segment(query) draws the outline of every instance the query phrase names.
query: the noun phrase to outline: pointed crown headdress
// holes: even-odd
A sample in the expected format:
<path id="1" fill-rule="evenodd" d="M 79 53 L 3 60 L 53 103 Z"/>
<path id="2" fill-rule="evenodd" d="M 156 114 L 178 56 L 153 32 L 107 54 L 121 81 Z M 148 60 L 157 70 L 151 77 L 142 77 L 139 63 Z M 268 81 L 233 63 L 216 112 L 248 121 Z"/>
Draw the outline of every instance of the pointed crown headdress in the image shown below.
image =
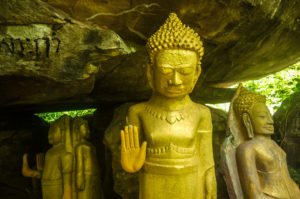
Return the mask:
<path id="1" fill-rule="evenodd" d="M 195 51 L 198 55 L 199 61 L 200 66 L 201 61 L 204 51 L 203 45 L 199 35 L 192 29 L 182 23 L 175 13 L 171 13 L 163 25 L 159 29 L 159 30 L 152 35 L 148 40 L 146 45 L 148 53 L 150 57 L 150 64 L 154 63 L 154 57 L 156 53 L 160 50 L 165 49 L 183 49 Z"/>

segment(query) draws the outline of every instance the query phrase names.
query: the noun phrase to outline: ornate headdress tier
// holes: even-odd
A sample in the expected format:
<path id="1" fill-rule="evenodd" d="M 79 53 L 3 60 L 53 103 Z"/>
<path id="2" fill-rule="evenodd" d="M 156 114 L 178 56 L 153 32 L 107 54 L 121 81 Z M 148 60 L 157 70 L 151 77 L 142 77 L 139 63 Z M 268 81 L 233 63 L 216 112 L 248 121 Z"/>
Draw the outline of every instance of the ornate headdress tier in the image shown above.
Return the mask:
<path id="1" fill-rule="evenodd" d="M 248 114 L 254 104 L 259 103 L 266 103 L 266 99 L 265 96 L 252 92 L 251 92 L 247 90 L 243 87 L 242 86 L 239 95 L 235 100 L 233 103 L 233 105 L 235 112 L 238 116 L 239 117 L 241 117 L 243 113 L 248 112 Z"/>
<path id="2" fill-rule="evenodd" d="M 192 29 L 182 23 L 175 13 L 171 13 L 163 25 L 159 29 L 159 30 L 152 35 L 148 40 L 147 44 L 147 48 L 150 58 L 150 62 L 153 63 L 155 53 L 163 49 L 185 49 L 194 51 L 198 54 L 199 58 L 199 65 L 204 52 L 203 45 L 198 34 Z"/>

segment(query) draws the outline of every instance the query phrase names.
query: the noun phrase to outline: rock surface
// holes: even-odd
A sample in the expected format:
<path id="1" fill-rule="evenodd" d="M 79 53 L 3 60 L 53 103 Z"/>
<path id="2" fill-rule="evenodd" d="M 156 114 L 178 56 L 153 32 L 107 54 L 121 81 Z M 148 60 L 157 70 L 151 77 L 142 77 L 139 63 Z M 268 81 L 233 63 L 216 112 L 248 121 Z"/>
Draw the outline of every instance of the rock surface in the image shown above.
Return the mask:
<path id="1" fill-rule="evenodd" d="M 26 0 L 24 1 L 7 1 L 5 5 L 1 9 L 6 11 L 0 14 L 0 52 L 0 91 L 2 96 L 0 99 L 0 104 L 5 105 L 29 103 L 33 104 L 47 102 L 64 98 L 70 98 L 77 95 L 87 94 L 91 92 L 94 86 L 95 74 L 101 75 L 100 62 L 113 58 L 119 55 L 126 54 L 131 52 L 123 41 L 117 34 L 110 30 L 98 27 L 94 25 L 82 23 L 71 18 L 66 14 L 50 6 L 46 3 L 39 1 L 34 1 Z"/>
<path id="2" fill-rule="evenodd" d="M 211 87 L 224 87 L 239 81 L 258 78 L 282 69 L 300 60 L 300 47 L 299 43 L 300 33 L 300 2 L 296 0 L 287 1 L 277 0 L 266 1 L 258 0 L 232 0 L 228 1 L 210 0 L 173 1 L 157 0 L 48 0 L 32 0 L 14 1 L 2 0 L 0 11 L 0 39 L 1 43 L 0 54 L 0 106 L 5 107 L 17 104 L 33 104 L 66 103 L 70 102 L 80 104 L 85 103 L 110 102 L 114 103 L 130 101 L 139 101 L 148 98 L 151 92 L 146 82 L 145 69 L 147 62 L 147 55 L 144 47 L 146 39 L 157 30 L 171 11 L 175 11 L 184 22 L 196 30 L 204 40 L 205 52 L 202 67 L 202 74 L 193 95 L 198 101 L 222 102 L 230 100 L 233 92 L 224 90 L 223 94 Z"/>
<path id="3" fill-rule="evenodd" d="M 32 164 L 34 160 L 34 154 L 44 152 L 49 145 L 47 143 L 47 126 L 36 117 L 30 114 L 8 115 L 9 114 L 0 117 L 0 187 L 1 198 L 6 199 L 21 199 L 19 198 L 38 199 L 41 197 L 41 191 L 39 181 L 33 181 L 32 179 L 23 177 L 21 172 L 22 166 L 22 157 L 24 153 L 28 153 Z"/>
<path id="4" fill-rule="evenodd" d="M 274 115 L 275 128 L 275 132 L 278 132 L 277 137 L 281 147 L 284 149 L 287 154 L 288 165 L 294 168 L 300 168 L 300 158 L 298 154 L 300 149 L 300 92 L 293 94 L 284 101 L 278 110 Z"/>

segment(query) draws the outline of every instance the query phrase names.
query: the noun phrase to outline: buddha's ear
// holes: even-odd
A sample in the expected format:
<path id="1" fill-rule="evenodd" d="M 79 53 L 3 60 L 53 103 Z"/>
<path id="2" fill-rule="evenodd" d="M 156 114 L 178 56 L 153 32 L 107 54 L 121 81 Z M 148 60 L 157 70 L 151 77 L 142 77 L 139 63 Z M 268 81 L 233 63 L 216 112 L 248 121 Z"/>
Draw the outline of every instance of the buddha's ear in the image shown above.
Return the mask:
<path id="1" fill-rule="evenodd" d="M 250 117 L 251 116 L 247 113 L 243 113 L 242 116 L 242 120 L 247 132 L 248 138 L 250 138 L 250 139 L 254 137 L 253 127 Z"/>
<path id="2" fill-rule="evenodd" d="M 195 81 L 197 81 L 201 73 L 201 67 L 199 64 L 197 67 L 196 65 L 195 76 L 194 74 Z"/>
<path id="3" fill-rule="evenodd" d="M 153 89 L 154 88 L 153 85 L 153 66 L 149 63 L 147 66 L 147 76 L 148 82 L 151 88 Z"/>

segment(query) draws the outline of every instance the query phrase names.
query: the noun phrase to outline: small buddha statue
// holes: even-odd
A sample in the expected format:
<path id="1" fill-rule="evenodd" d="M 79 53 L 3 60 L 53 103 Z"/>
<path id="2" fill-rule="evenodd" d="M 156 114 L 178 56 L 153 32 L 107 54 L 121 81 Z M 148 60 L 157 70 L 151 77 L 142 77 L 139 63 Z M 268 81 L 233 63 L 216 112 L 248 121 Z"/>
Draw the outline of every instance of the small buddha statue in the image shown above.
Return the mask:
<path id="1" fill-rule="evenodd" d="M 75 156 L 75 181 L 76 193 L 77 199 L 101 199 L 103 198 L 101 186 L 99 165 L 98 164 L 96 150 L 94 146 L 87 140 L 90 135 L 90 133 L 87 121 L 79 117 L 74 119 L 74 129 L 73 136 L 77 137 L 77 142 L 74 150 Z"/>
<path id="2" fill-rule="evenodd" d="M 41 178 L 43 199 L 72 199 L 72 153 L 67 152 L 65 146 L 64 142 L 65 138 L 65 133 L 69 125 L 65 122 L 69 119 L 64 116 L 51 124 L 49 129 L 48 136 L 49 143 L 53 145 L 47 152 L 45 157 L 45 161 L 46 162 L 42 163 L 41 158 L 37 158 L 37 166 L 38 170 L 36 170 L 29 168 L 27 157 L 27 154 L 24 154 L 23 161 L 22 174 L 27 177 Z"/>
<path id="3" fill-rule="evenodd" d="M 128 124 L 121 132 L 121 164 L 123 169 L 130 173 L 139 172 L 139 199 L 165 199 L 169 198 L 184 199 L 216 199 L 216 185 L 212 145 L 212 126 L 210 110 L 205 106 L 193 102 L 189 96 L 193 89 L 201 72 L 201 61 L 204 51 L 199 35 L 181 22 L 175 13 L 171 13 L 166 21 L 154 35 L 149 38 L 147 45 L 150 62 L 147 68 L 147 77 L 153 92 L 152 97 L 147 101 L 131 106 L 128 112 Z"/>
<path id="4" fill-rule="evenodd" d="M 241 123 L 240 127 L 242 135 L 240 137 L 245 139 L 241 139 L 236 149 L 236 164 L 241 187 L 243 192 L 243 197 L 246 199 L 263 199 L 267 198 L 286 199 L 298 199 L 300 196 L 299 188 L 291 178 L 288 171 L 285 152 L 270 138 L 274 131 L 272 116 L 266 105 L 266 100 L 264 96 L 248 91 L 241 86 L 238 97 L 231 103 L 238 122 Z"/>

